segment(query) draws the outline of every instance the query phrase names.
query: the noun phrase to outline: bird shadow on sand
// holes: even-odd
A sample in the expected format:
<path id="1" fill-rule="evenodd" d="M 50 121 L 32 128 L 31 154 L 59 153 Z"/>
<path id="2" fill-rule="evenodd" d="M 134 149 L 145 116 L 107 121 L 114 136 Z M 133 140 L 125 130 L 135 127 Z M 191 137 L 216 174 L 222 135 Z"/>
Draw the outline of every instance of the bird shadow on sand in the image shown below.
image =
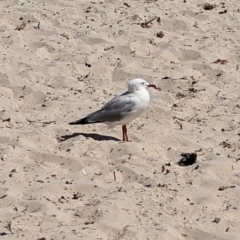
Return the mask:
<path id="1" fill-rule="evenodd" d="M 79 136 L 84 136 L 86 138 L 91 138 L 97 141 L 105 141 L 103 140 L 107 141 L 111 140 L 116 141 L 121 141 L 120 139 L 113 137 L 105 135 L 98 134 L 94 133 L 72 133 L 74 134 L 65 135 L 61 136 L 59 140 L 59 142 L 63 142 L 69 139 Z"/>

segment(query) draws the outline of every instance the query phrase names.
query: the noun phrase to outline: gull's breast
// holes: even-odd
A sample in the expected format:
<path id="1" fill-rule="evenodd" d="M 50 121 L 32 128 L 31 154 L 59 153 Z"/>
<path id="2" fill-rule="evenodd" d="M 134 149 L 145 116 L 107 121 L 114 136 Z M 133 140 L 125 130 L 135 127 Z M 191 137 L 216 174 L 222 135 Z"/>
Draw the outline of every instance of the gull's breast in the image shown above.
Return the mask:
<path id="1" fill-rule="evenodd" d="M 137 92 L 133 94 L 132 101 L 136 102 L 133 108 L 133 109 L 124 115 L 123 119 L 113 122 L 106 122 L 106 123 L 110 129 L 111 128 L 114 127 L 118 125 L 126 125 L 126 124 L 140 116 L 147 108 L 149 104 L 150 98 L 148 91 L 145 89 L 142 90 L 142 91 L 138 91 Z M 143 90 L 145 90 L 144 92 Z"/>

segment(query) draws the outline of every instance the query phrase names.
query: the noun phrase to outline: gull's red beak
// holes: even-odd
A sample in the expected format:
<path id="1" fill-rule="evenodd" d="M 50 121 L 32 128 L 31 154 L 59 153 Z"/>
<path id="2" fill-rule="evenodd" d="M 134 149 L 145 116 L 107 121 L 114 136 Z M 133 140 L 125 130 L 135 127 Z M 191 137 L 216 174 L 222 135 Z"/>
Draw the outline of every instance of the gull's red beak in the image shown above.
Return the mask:
<path id="1" fill-rule="evenodd" d="M 149 84 L 148 87 L 153 87 L 151 88 L 157 89 L 156 85 L 152 84 Z"/>

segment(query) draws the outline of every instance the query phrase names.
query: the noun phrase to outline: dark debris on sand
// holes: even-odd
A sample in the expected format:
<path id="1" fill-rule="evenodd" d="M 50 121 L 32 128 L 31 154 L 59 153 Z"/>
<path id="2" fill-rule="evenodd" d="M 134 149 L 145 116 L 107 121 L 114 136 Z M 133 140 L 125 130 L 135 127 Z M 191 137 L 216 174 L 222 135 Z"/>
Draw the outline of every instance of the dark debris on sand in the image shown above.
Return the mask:
<path id="1" fill-rule="evenodd" d="M 178 165 L 181 166 L 188 166 L 193 164 L 196 163 L 197 158 L 197 154 L 195 153 L 182 153 L 181 156 L 182 158 L 178 161 Z"/>

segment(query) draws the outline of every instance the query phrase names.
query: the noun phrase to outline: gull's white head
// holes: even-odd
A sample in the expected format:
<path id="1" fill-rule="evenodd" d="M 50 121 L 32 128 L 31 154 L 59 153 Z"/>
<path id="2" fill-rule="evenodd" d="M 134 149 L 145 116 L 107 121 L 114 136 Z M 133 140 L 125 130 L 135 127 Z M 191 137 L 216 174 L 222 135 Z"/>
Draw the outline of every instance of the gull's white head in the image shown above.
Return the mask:
<path id="1" fill-rule="evenodd" d="M 135 78 L 137 79 L 134 79 L 130 81 L 129 82 L 128 87 L 128 91 L 131 92 L 140 91 L 138 90 L 147 89 L 148 87 L 152 87 L 156 89 L 156 86 L 153 84 L 151 84 L 144 80 L 140 78 Z"/>

